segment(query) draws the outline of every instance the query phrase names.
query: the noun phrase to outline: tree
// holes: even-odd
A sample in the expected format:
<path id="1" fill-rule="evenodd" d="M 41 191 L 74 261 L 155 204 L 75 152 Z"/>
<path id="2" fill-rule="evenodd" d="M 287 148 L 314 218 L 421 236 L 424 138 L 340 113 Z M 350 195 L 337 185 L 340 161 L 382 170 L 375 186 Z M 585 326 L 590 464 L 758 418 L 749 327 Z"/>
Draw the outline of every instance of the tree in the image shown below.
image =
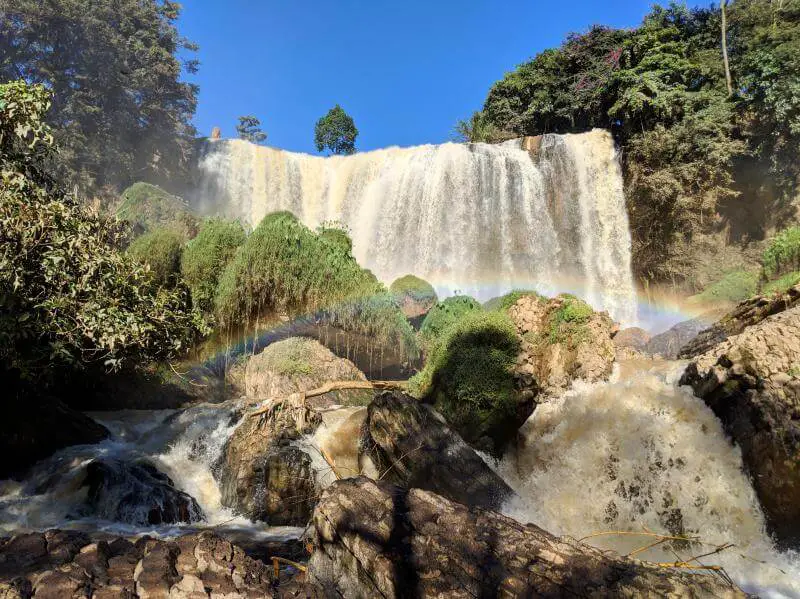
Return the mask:
<path id="1" fill-rule="evenodd" d="M 207 329 L 198 312 L 191 309 L 187 290 L 181 284 L 170 290 L 159 286 L 147 268 L 137 264 L 118 249 L 126 238 L 126 228 L 114 219 L 106 220 L 63 191 L 46 169 L 54 154 L 53 136 L 43 120 L 50 101 L 46 87 L 19 82 L 0 84 L 0 376 L 13 385 L 28 380 L 39 393 L 40 386 L 67 378 L 76 371 L 94 368 L 113 370 L 173 357 L 186 350 Z"/>
<path id="2" fill-rule="evenodd" d="M 239 123 L 236 128 L 239 138 L 256 144 L 263 142 L 267 137 L 260 127 L 260 120 L 254 116 L 250 115 L 238 117 Z"/>
<path id="3" fill-rule="evenodd" d="M 727 13 L 726 8 L 727 4 L 727 0 L 721 0 L 720 4 L 721 16 L 721 43 L 725 73 L 727 90 L 729 97 L 733 92 L 732 80 L 727 47 Z"/>
<path id="4" fill-rule="evenodd" d="M 191 123 L 195 108 L 197 87 L 180 79 L 182 72 L 196 72 L 197 60 L 180 58 L 196 50 L 196 46 L 179 35 L 175 26 L 179 13 L 179 3 L 168 0 L 99 0 L 88 3 L 80 0 L 0 0 L 0 81 L 21 79 L 44 85 L 53 92 L 52 108 L 47 117 L 61 150 L 62 176 L 68 183 L 93 192 L 104 186 L 122 187 L 138 179 L 163 180 L 180 173 L 189 165 L 195 131 Z"/>
<path id="5" fill-rule="evenodd" d="M 355 152 L 355 140 L 359 133 L 352 118 L 338 105 L 338 104 L 319 120 L 315 127 L 315 146 L 320 153 L 327 148 L 331 153 L 349 155 Z"/>

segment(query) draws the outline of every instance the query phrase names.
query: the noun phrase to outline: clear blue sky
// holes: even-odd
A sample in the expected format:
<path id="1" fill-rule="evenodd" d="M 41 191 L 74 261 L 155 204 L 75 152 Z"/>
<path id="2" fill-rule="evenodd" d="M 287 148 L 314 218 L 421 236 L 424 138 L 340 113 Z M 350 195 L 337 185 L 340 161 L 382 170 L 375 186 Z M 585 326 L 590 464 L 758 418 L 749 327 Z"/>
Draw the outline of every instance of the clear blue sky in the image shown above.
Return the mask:
<path id="1" fill-rule="evenodd" d="M 201 86 L 196 121 L 199 132 L 207 136 L 214 125 L 221 126 L 224 138 L 234 136 L 237 116 L 251 113 L 261 119 L 269 145 L 297 151 L 313 152 L 313 130 L 316 120 L 337 102 L 353 117 L 360 132 L 356 145 L 360 150 L 448 141 L 455 122 L 480 108 L 491 84 L 517 65 L 545 48 L 559 44 L 569 32 L 584 31 L 594 23 L 627 28 L 639 24 L 651 5 L 651 0 L 347 0 L 185 0 L 179 27 L 182 34 L 199 44 L 200 72 L 189 79 Z"/>

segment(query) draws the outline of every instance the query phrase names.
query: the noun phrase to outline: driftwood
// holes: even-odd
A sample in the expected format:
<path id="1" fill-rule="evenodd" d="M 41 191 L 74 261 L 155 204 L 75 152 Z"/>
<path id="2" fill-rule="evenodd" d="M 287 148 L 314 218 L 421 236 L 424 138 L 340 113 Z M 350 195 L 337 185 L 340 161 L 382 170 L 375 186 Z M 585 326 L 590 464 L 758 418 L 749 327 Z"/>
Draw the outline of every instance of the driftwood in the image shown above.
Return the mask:
<path id="1" fill-rule="evenodd" d="M 334 482 L 322 495 L 313 516 L 315 547 L 309 566 L 309 580 L 325 596 L 356 598 L 445 597 L 451 599 L 472 597 L 644 597 L 739 598 L 747 595 L 714 573 L 689 571 L 689 562 L 659 565 L 642 562 L 599 550 L 573 539 L 556 537 L 533 525 L 524 525 L 494 512 L 464 506 L 422 489 L 407 490 L 361 477 Z"/>

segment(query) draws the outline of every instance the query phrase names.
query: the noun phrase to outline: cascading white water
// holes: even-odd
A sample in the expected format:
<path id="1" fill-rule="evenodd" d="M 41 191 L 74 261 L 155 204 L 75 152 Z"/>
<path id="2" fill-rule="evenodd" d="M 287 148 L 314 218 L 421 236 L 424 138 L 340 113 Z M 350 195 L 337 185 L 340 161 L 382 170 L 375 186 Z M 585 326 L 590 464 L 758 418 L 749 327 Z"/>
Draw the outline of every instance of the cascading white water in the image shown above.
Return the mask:
<path id="1" fill-rule="evenodd" d="M 501 145 L 448 143 L 407 148 L 391 148 L 342 157 L 319 157 L 273 149 L 238 140 L 210 141 L 199 165 L 199 184 L 192 201 L 202 212 L 228 215 L 255 227 L 268 212 L 288 209 L 312 228 L 328 220 L 343 223 L 353 235 L 355 257 L 386 283 L 411 272 L 428 280 L 444 295 L 459 290 L 485 300 L 514 288 L 535 288 L 544 293 L 572 291 L 625 324 L 636 321 L 636 297 L 630 265 L 630 239 L 620 171 L 611 135 L 601 129 L 582 134 L 543 136 L 537 158 L 532 158 L 518 139 Z"/>
<path id="2" fill-rule="evenodd" d="M 720 565 L 745 590 L 767 597 L 800 597 L 800 557 L 796 552 L 778 553 L 765 531 L 763 516 L 753 488 L 743 471 L 740 451 L 725 438 L 721 424 L 708 407 L 687 388 L 675 384 L 683 365 L 674 361 L 637 368 L 607 383 L 578 383 L 560 398 L 541 404 L 520 431 L 520 445 L 495 466 L 518 494 L 503 510 L 521 522 L 532 522 L 553 533 L 581 538 L 599 533 L 616 531 L 697 537 L 705 544 L 663 543 L 636 554 L 636 558 L 667 563 L 714 551 L 715 547 L 731 542 L 734 546 L 699 560 L 706 565 Z M 586 542 L 625 554 L 659 540 L 648 536 L 611 534 L 590 537 Z"/>

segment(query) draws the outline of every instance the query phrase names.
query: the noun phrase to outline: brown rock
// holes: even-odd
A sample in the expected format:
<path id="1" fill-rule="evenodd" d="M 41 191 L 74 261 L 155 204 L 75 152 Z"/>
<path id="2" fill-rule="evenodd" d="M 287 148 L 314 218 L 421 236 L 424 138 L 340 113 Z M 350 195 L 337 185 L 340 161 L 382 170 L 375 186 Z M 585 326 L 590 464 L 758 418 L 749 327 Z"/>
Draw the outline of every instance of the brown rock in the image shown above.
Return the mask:
<path id="1" fill-rule="evenodd" d="M 651 337 L 647 331 L 639 327 L 631 327 L 621 330 L 614 335 L 613 340 L 615 348 L 631 348 L 642 351 L 646 345 L 650 340 Z"/>

